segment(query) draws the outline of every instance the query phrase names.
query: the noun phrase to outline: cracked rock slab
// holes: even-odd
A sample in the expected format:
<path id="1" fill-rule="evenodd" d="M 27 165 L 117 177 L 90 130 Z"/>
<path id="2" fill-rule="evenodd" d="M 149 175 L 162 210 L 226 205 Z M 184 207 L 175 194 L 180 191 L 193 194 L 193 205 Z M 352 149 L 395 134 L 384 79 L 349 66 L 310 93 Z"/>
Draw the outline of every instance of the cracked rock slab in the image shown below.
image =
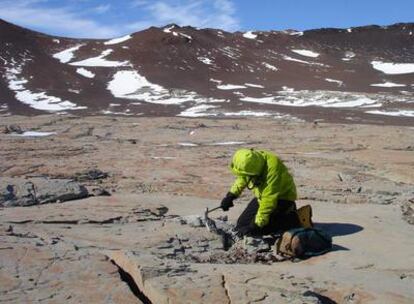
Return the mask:
<path id="1" fill-rule="evenodd" d="M 296 279 L 298 286 L 292 285 L 292 280 L 281 281 L 278 273 L 263 269 L 258 276 L 253 277 L 251 269 L 239 269 L 222 265 L 181 264 L 171 261 L 166 263 L 159 259 L 144 253 L 125 251 L 107 252 L 108 257 L 119 267 L 130 274 L 142 293 L 153 303 L 221 303 L 225 304 L 238 303 L 322 303 L 315 295 L 303 295 L 308 289 L 304 280 Z"/>
<path id="2" fill-rule="evenodd" d="M 56 303 L 139 303 L 129 289 L 128 285 L 122 282 L 117 269 L 105 256 L 97 253 L 90 254 L 71 251 L 69 247 L 58 246 L 53 250 L 46 246 L 36 246 L 36 240 L 16 244 L 11 237 L 0 236 L 3 248 L 0 249 L 0 303 L 33 303 L 37 302 Z M 8 248 L 4 248 L 6 244 Z"/>

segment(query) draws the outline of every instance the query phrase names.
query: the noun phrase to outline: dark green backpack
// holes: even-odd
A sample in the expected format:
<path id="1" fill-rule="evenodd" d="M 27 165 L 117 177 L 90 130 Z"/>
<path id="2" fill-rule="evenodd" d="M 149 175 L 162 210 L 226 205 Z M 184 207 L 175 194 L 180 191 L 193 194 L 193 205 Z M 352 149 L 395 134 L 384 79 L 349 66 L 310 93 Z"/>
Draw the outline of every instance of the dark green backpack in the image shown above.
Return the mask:
<path id="1" fill-rule="evenodd" d="M 324 231 L 320 229 L 314 228 L 296 228 L 287 231 L 283 233 L 281 237 L 277 241 L 275 249 L 277 254 L 290 258 L 305 258 L 320 255 L 326 253 L 332 249 L 332 238 L 329 234 Z"/>

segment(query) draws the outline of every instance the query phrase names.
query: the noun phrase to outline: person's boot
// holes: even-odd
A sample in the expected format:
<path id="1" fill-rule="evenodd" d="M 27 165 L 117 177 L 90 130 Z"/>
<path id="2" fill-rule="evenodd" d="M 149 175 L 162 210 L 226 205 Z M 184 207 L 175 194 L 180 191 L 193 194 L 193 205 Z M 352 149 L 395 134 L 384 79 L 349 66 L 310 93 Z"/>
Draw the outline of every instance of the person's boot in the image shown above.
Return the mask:
<path id="1" fill-rule="evenodd" d="M 302 227 L 305 228 L 311 228 L 313 227 L 312 216 L 312 209 L 310 205 L 305 205 L 297 210 L 298 217 Z"/>

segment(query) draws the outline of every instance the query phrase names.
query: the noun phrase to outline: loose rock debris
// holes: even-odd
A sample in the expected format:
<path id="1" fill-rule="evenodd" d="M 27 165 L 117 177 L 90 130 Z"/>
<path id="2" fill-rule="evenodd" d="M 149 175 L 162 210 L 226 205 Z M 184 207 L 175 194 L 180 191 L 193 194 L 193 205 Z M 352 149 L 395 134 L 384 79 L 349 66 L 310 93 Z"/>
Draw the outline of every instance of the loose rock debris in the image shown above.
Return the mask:
<path id="1" fill-rule="evenodd" d="M 155 254 L 160 258 L 166 258 L 178 260 L 184 262 L 222 264 L 252 264 L 256 263 L 269 264 L 285 260 L 281 257 L 277 255 L 273 249 L 275 243 L 279 235 L 274 235 L 240 238 L 236 235 L 233 224 L 227 222 L 225 217 L 225 221 L 218 219 L 209 219 L 213 222 L 216 229 L 209 232 L 205 226 L 205 221 L 200 215 L 190 215 L 176 218 L 182 224 L 195 228 L 197 232 L 190 235 L 177 235 L 164 241 L 157 246 Z"/>

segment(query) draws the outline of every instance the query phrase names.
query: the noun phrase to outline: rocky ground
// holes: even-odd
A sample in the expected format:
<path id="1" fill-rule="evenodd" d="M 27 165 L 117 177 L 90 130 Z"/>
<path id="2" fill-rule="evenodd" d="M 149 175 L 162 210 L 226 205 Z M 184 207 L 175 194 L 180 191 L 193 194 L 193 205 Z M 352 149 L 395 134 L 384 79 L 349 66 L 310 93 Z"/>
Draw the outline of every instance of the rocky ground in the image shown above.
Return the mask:
<path id="1" fill-rule="evenodd" d="M 414 242 L 413 238 L 414 206 L 414 127 L 408 127 L 328 124 L 264 119 L 219 120 L 164 118 L 139 118 L 48 116 L 26 117 L 11 116 L 1 118 L 0 151 L 0 265 L 0 301 L 7 303 L 47 302 L 52 303 L 381 303 L 412 303 L 414 299 Z M 208 207 L 215 207 L 227 191 L 233 179 L 228 169 L 231 154 L 239 147 L 257 147 L 277 152 L 294 174 L 300 197 L 298 205 L 311 204 L 314 210 L 314 221 L 333 235 L 334 250 L 325 255 L 294 263 L 265 259 L 252 240 L 242 241 L 225 252 L 219 236 L 211 233 L 194 219 Z M 233 223 L 251 197 L 247 191 L 228 214 L 218 211 L 210 215 L 216 219 L 228 215 L 228 224 Z M 26 131 L 51 132 L 50 136 L 38 137 L 24 136 Z"/>

